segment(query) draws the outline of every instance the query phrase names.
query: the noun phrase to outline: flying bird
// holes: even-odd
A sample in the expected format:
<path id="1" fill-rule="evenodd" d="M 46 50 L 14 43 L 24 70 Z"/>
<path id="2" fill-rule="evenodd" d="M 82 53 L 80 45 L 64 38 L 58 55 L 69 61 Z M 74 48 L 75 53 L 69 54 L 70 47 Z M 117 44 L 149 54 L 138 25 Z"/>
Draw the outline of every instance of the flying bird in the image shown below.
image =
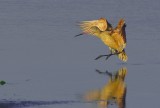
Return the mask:
<path id="1" fill-rule="evenodd" d="M 125 28 L 126 26 L 125 21 L 124 19 L 120 19 L 116 27 L 114 29 L 112 26 L 105 18 L 101 18 L 97 20 L 87 21 L 83 21 L 79 23 L 79 25 L 82 31 L 83 32 L 79 34 L 74 37 L 80 36 L 85 34 L 90 35 L 92 35 L 98 37 L 105 45 L 109 47 L 110 53 L 110 54 L 105 55 L 101 55 L 96 58 L 95 60 L 96 60 L 102 57 L 106 56 L 106 61 L 110 56 L 115 55 L 117 55 L 119 59 L 125 62 L 129 59 L 128 58 L 125 52 L 126 44 L 126 37 Z"/>

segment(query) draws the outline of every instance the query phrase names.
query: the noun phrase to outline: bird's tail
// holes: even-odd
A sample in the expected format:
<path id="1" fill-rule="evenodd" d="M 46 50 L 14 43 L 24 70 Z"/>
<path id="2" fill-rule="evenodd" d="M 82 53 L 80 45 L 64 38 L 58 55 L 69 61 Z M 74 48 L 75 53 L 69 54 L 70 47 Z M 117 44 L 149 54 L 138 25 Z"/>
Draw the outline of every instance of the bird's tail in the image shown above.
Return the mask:
<path id="1" fill-rule="evenodd" d="M 128 60 L 128 57 L 126 53 L 125 54 L 125 50 L 122 51 L 122 52 L 117 55 L 119 59 L 125 62 Z"/>

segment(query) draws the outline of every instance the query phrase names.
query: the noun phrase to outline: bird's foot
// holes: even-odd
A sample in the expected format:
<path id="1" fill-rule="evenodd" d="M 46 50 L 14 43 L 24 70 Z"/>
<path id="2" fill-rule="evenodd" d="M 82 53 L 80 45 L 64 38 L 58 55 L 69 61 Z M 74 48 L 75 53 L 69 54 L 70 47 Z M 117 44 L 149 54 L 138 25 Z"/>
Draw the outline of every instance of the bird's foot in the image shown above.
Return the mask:
<path id="1" fill-rule="evenodd" d="M 102 57 L 106 56 L 106 60 L 111 56 L 116 54 L 111 54 L 113 53 L 106 55 L 101 55 L 94 59 L 97 60 Z"/>

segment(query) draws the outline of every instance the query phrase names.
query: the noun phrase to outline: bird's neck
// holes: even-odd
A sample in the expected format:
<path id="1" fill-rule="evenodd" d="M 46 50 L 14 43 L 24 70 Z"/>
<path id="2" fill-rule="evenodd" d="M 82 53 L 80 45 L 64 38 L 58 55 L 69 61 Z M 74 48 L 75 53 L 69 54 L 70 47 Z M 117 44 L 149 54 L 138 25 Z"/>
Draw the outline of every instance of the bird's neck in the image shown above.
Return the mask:
<path id="1" fill-rule="evenodd" d="M 97 32 L 93 34 L 100 39 L 107 37 L 106 36 L 105 34 L 108 34 L 106 33 L 108 32 L 104 33 L 106 32 L 105 31 L 103 32 Z"/>

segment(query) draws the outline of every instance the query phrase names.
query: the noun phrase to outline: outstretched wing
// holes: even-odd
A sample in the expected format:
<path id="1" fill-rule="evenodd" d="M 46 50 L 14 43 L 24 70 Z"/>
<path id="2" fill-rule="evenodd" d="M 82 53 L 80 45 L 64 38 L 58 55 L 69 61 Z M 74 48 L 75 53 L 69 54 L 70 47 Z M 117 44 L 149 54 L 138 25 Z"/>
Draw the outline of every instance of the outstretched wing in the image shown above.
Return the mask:
<path id="1" fill-rule="evenodd" d="M 117 43 L 119 47 L 119 51 L 120 49 L 122 51 L 126 46 L 126 38 L 125 27 L 126 27 L 124 19 L 120 19 L 118 23 L 116 28 L 112 30 L 112 34 L 111 34 L 114 39 Z"/>
<path id="2" fill-rule="evenodd" d="M 125 26 L 126 28 L 125 20 L 124 19 L 120 19 L 117 25 L 117 26 L 114 31 L 118 33 L 118 35 L 119 33 L 121 37 L 122 36 L 124 43 L 128 42 L 126 41 L 126 37 Z"/>
<path id="3" fill-rule="evenodd" d="M 84 32 L 84 31 L 81 33 L 75 36 L 75 37 L 80 36 L 84 34 L 88 34 L 93 35 L 99 37 L 99 36 L 101 32 L 101 31 L 98 27 L 94 26 L 93 25 L 90 29 Z"/>
<path id="4" fill-rule="evenodd" d="M 93 28 L 96 27 L 101 31 L 106 31 L 107 29 L 108 28 L 112 26 L 107 22 L 108 21 L 104 18 L 101 18 L 97 20 L 87 21 L 83 21 L 79 24 L 83 32 L 84 33 L 89 34 L 93 34 L 93 30 L 94 32 Z"/>

